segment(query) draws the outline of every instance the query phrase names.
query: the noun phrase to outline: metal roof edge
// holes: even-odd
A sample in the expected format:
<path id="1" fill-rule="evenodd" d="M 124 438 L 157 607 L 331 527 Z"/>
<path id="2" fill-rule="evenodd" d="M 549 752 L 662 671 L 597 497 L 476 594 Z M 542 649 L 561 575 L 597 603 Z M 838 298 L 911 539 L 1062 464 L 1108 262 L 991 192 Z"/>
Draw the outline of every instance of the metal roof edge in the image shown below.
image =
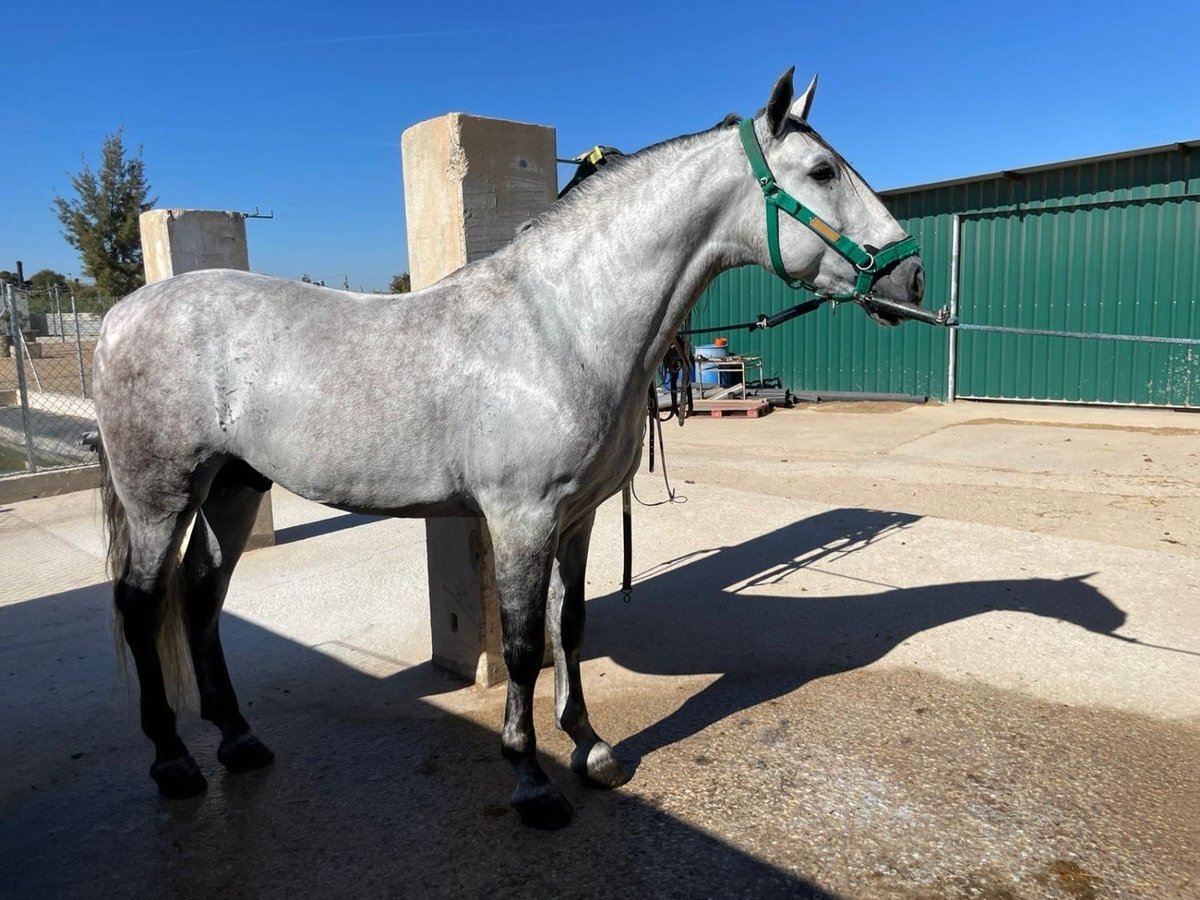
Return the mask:
<path id="1" fill-rule="evenodd" d="M 1177 150 L 1185 147 L 1189 149 L 1200 147 L 1200 138 L 1147 147 L 1017 168 L 1012 168 L 999 171 L 932 182 L 883 189 L 878 192 L 880 196 L 891 196 L 918 191 L 936 189 L 983 181 L 997 180 L 1016 175 L 1024 175 L 1076 165 L 1091 164 Z"/>

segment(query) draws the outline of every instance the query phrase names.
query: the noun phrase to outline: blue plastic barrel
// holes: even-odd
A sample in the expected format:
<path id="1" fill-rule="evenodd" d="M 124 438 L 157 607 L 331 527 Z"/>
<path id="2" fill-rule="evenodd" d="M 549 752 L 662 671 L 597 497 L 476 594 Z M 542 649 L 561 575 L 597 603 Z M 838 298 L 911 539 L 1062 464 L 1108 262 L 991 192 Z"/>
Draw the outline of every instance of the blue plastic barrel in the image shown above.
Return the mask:
<path id="1" fill-rule="evenodd" d="M 722 383 L 722 374 L 717 369 L 717 364 L 698 361 L 693 372 L 693 379 L 700 385 L 716 386 Z M 702 345 L 694 347 L 694 352 L 697 357 L 706 357 L 714 359 L 722 358 L 729 355 L 728 346 Z M 727 374 L 724 377 L 727 382 L 732 375 Z"/>

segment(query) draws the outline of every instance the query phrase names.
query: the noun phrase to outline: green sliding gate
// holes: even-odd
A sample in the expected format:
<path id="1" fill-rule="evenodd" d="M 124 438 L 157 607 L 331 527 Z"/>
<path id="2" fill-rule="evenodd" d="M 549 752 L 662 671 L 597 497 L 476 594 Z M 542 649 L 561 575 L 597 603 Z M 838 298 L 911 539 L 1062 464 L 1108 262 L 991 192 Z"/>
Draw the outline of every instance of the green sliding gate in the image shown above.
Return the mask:
<path id="1" fill-rule="evenodd" d="M 959 215 L 958 311 L 962 322 L 988 328 L 960 330 L 952 356 L 955 396 L 963 398 L 1189 407 L 1200 407 L 1200 206 L 1193 197 L 1163 197 L 994 212 L 966 213 Z"/>
<path id="2" fill-rule="evenodd" d="M 794 391 L 914 394 L 941 400 L 959 398 L 1200 408 L 1200 170 L 1193 163 L 1199 140 L 888 191 L 881 196 L 904 230 L 919 240 L 926 269 L 926 306 L 936 309 L 950 302 L 965 327 L 949 331 L 913 323 L 894 329 L 878 328 L 858 309 L 820 312 L 769 331 L 728 333 L 731 352 L 762 356 L 766 372 Z M 761 268 L 742 268 L 718 276 L 695 310 L 691 327 L 712 327 L 786 309 L 806 299 Z"/>

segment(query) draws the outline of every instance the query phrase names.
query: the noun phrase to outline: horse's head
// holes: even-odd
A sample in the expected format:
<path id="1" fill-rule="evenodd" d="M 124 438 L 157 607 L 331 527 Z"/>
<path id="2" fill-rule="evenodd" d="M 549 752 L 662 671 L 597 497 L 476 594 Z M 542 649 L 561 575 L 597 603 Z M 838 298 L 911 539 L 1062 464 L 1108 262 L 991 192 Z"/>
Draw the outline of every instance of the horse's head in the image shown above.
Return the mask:
<path id="1" fill-rule="evenodd" d="M 767 240 L 760 263 L 790 281 L 844 300 L 868 294 L 918 306 L 924 295 L 924 269 L 913 242 L 858 173 L 807 123 L 817 84 L 816 77 L 803 94 L 795 98 L 791 68 L 778 80 L 762 113 L 742 128 L 742 141 L 767 207 Z M 867 307 L 869 313 L 882 324 L 898 325 L 899 319 Z M 763 229 L 760 210 L 754 227 Z M 774 247 L 770 232 L 778 230 Z"/>

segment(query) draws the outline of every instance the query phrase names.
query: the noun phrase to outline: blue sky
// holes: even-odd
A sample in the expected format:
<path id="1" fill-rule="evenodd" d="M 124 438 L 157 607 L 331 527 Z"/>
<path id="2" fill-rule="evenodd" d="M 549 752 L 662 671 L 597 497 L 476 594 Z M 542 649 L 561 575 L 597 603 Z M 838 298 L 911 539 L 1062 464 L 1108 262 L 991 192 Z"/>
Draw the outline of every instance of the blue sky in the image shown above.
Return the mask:
<path id="1" fill-rule="evenodd" d="M 1200 137 L 1200 53 L 1196 52 L 1200 2 L 1052 2 L 973 3 L 645 2 L 610 0 L 602 4 L 453 2 L 405 3 L 228 2 L 69 2 L 24 5 L 3 18 L 0 46 L 0 98 L 5 124 L 0 142 L 0 269 L 22 258 L 27 274 L 46 267 L 79 275 L 78 257 L 63 239 L 51 206 L 84 156 L 95 166 L 103 136 L 123 127 L 127 144 L 141 147 L 159 206 L 274 211 L 275 220 L 248 222 L 251 267 L 258 271 L 374 289 L 407 268 L 399 147 L 400 132 L 414 123 L 452 110 L 554 125 L 563 157 L 602 142 L 629 151 L 675 135 L 707 128 L 729 111 L 751 114 L 764 103 L 776 75 L 794 63 L 800 88 L 814 71 L 822 78 L 811 121 L 879 189 Z"/>

